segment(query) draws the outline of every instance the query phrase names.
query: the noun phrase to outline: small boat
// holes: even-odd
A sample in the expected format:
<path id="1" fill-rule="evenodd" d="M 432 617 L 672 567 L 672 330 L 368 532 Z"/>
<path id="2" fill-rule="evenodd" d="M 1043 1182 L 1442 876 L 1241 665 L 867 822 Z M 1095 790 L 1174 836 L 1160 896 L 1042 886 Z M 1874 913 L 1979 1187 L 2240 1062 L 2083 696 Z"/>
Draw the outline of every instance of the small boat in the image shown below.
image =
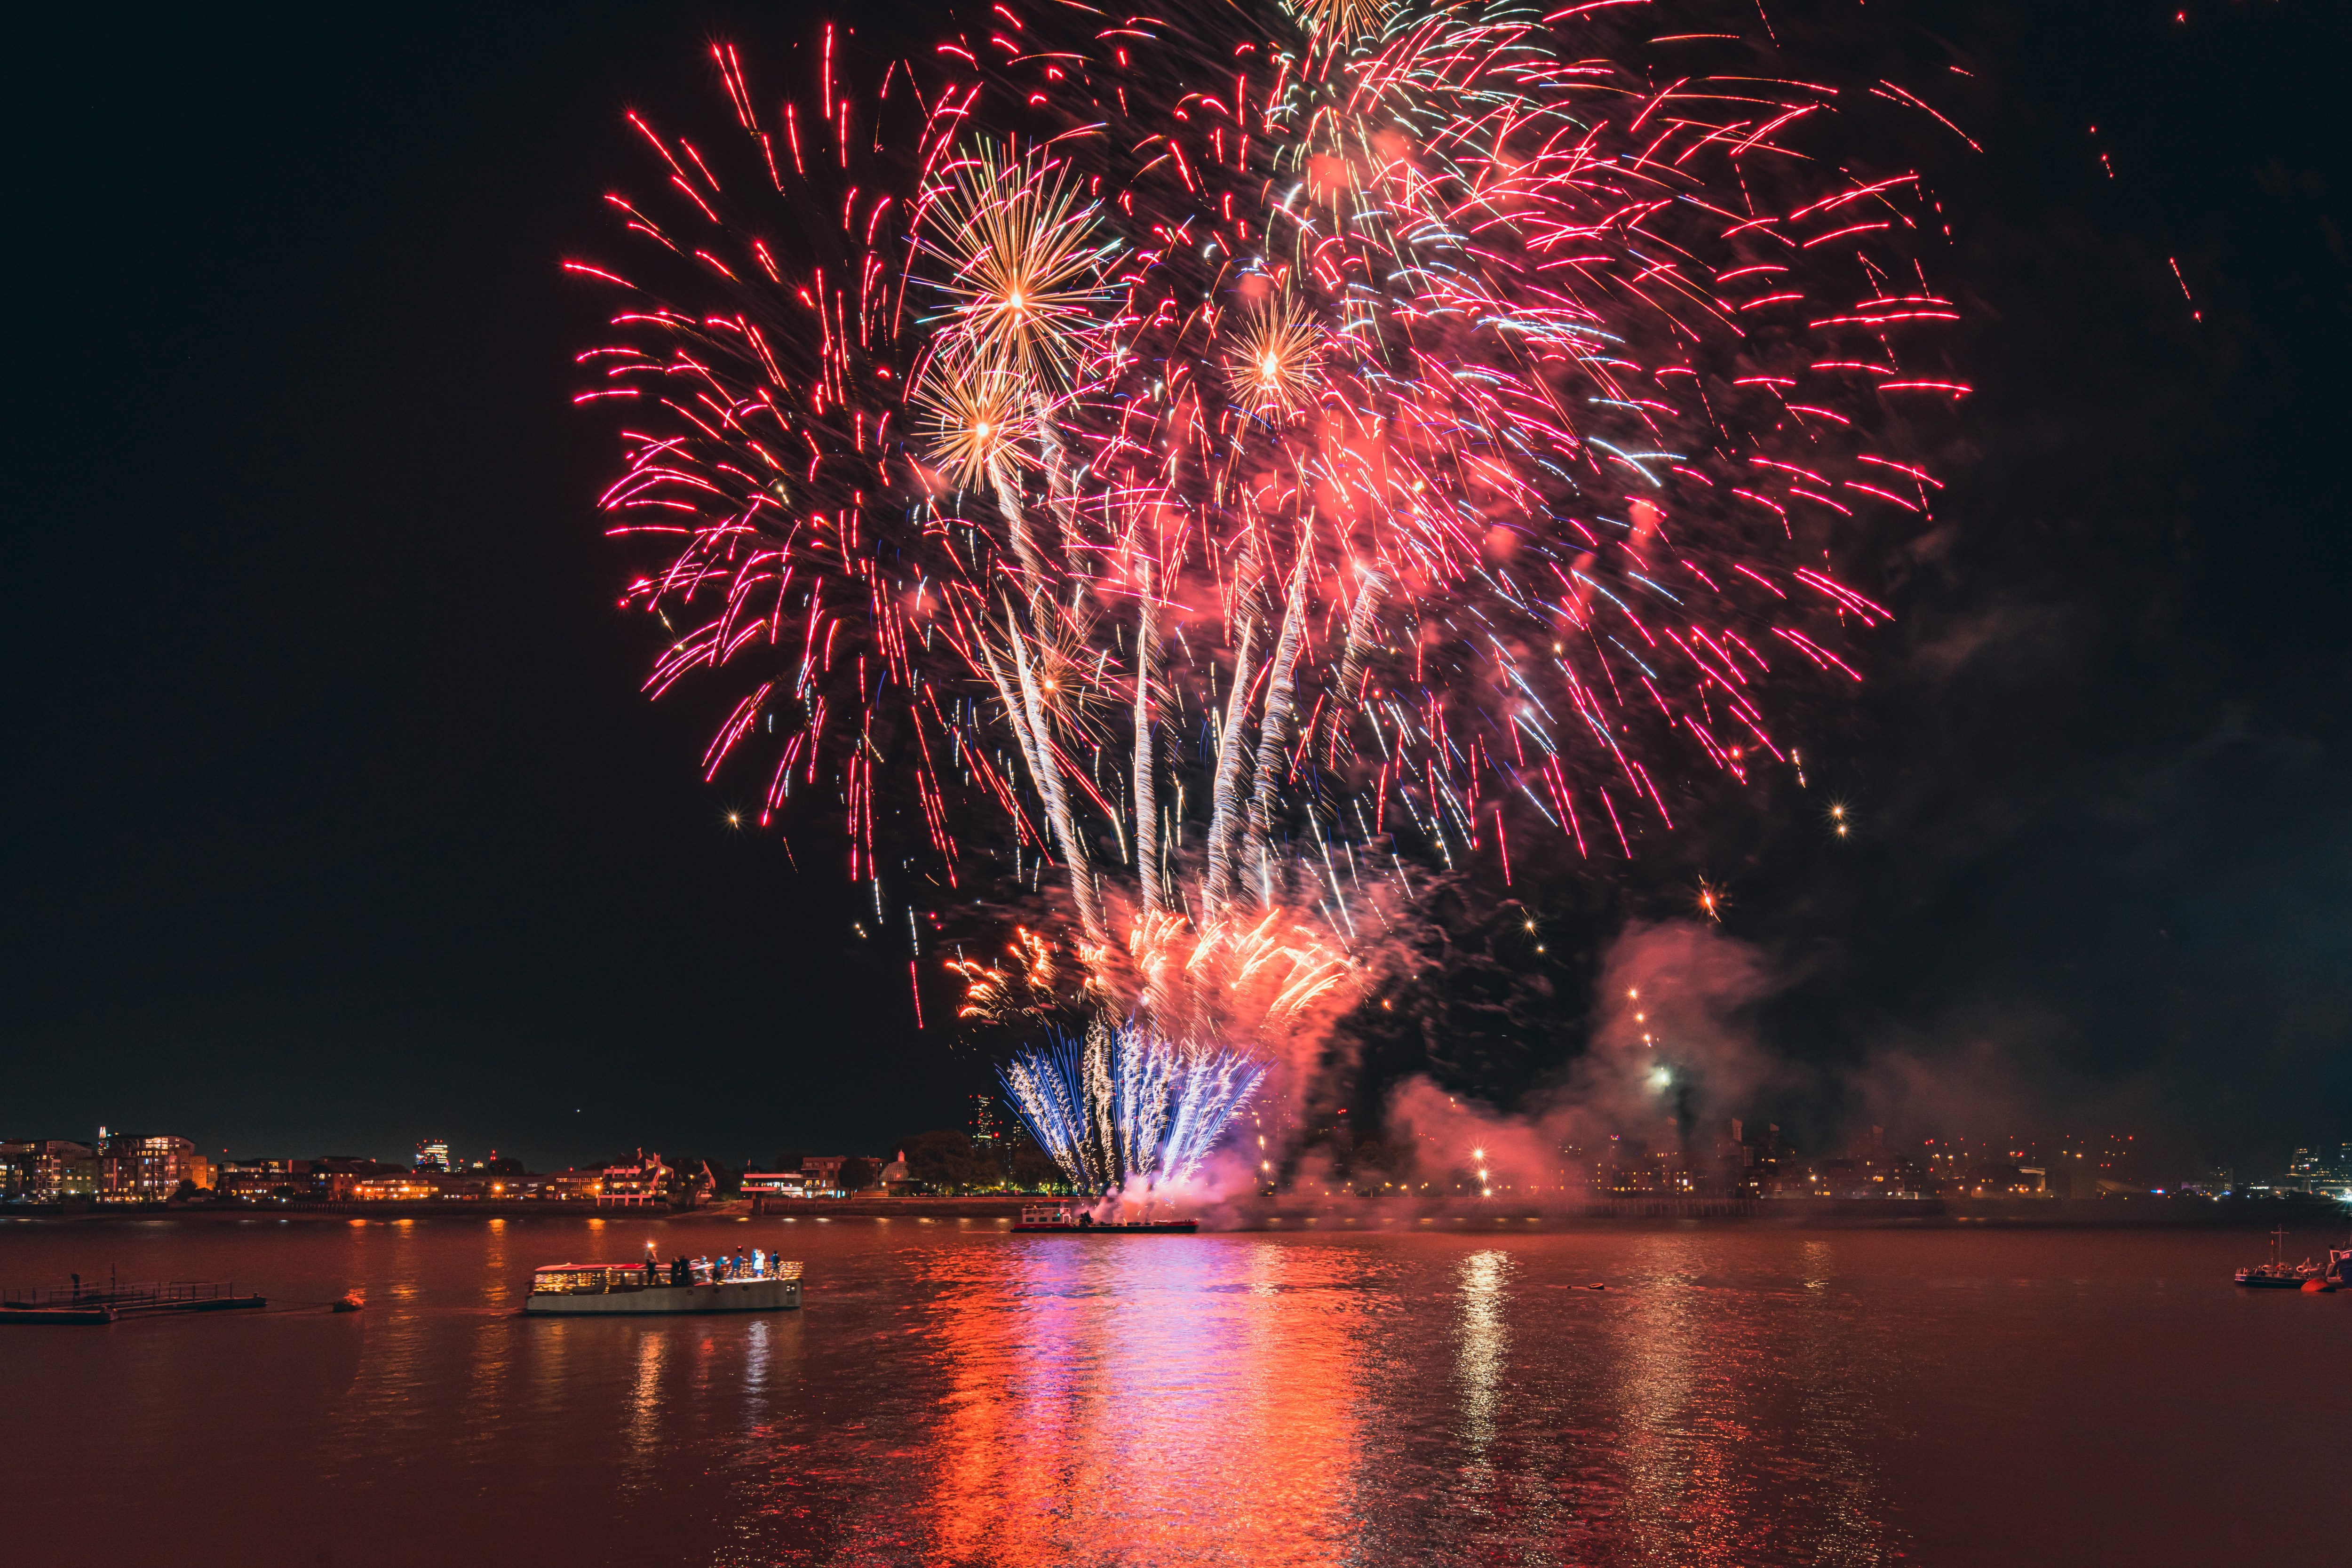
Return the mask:
<path id="1" fill-rule="evenodd" d="M 1072 1204 L 1026 1205 L 1012 1229 L 1016 1234 L 1128 1235 L 1132 1234 L 1196 1234 L 1198 1221 L 1188 1219 L 1123 1221 L 1097 1221 L 1090 1212 Z"/>
<path id="2" fill-rule="evenodd" d="M 356 1288 L 348 1291 L 332 1304 L 332 1311 L 339 1313 L 357 1312 L 364 1309 L 364 1296 L 362 1290 Z"/>
<path id="3" fill-rule="evenodd" d="M 530 1292 L 522 1310 L 526 1315 L 635 1315 L 789 1310 L 801 1307 L 802 1265 L 797 1261 L 774 1261 L 757 1273 L 727 1274 L 706 1263 L 688 1268 L 684 1282 L 676 1282 L 669 1268 L 618 1264 L 557 1264 L 534 1269 Z"/>
<path id="4" fill-rule="evenodd" d="M 2284 1263 L 2283 1257 L 2284 1228 L 2273 1232 L 2271 1256 L 2266 1263 L 2237 1270 L 2234 1277 L 2235 1284 L 2248 1289 L 2304 1289 L 2308 1282 L 2322 1282 L 2323 1271 L 2308 1260 L 2294 1264 Z"/>
<path id="5" fill-rule="evenodd" d="M 2315 1279 L 2306 1281 L 2302 1289 L 2317 1293 L 2331 1293 L 2339 1289 L 2352 1290 L 2352 1245 L 2348 1245 L 2345 1249 L 2329 1249 L 2327 1264 Z"/>

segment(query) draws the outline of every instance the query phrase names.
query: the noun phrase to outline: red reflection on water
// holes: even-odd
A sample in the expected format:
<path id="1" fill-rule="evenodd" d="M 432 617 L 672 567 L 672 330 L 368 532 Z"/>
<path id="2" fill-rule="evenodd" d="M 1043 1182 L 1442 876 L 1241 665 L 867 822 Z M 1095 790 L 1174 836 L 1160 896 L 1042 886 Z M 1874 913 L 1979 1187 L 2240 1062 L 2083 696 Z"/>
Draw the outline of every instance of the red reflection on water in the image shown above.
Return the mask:
<path id="1" fill-rule="evenodd" d="M 1338 1562 L 1353 1530 L 1360 1441 L 1352 1298 L 1335 1287 L 1332 1258 L 1255 1241 L 1169 1246 L 1151 1238 L 1050 1238 L 987 1249 L 938 1303 L 935 1333 L 945 1357 L 944 1415 L 919 1500 L 927 1545 L 938 1558 L 1005 1564 L 1222 1560 L 1301 1565 Z"/>

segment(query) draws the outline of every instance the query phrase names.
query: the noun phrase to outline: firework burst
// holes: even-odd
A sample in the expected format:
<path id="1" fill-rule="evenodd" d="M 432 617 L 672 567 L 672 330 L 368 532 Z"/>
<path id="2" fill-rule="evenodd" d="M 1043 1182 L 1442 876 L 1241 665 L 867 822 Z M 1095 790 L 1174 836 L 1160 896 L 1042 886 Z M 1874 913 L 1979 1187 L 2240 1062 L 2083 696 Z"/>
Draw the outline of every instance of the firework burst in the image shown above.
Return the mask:
<path id="1" fill-rule="evenodd" d="M 1039 1144 L 1088 1196 L 1100 1196 L 1139 1184 L 1146 1190 L 1183 1183 L 1193 1174 L 1233 1115 L 1246 1101 L 1268 1069 L 1265 1059 L 1234 1047 L 1184 1048 L 1157 1037 L 1130 1020 L 1115 1023 L 1097 1015 L 1082 1039 L 1066 1037 L 1018 1052 L 1000 1073 L 1009 1100 Z"/>
<path id="2" fill-rule="evenodd" d="M 1073 356 L 1108 298 L 1096 281 L 1118 247 L 1097 239 L 1094 208 L 1082 199 L 1070 166 L 1039 155 L 1017 156 L 984 140 L 942 171 L 925 210 L 917 244 L 926 261 L 939 264 L 928 280 L 950 301 L 944 339 L 963 343 L 981 363 L 1003 365 L 1039 390 L 1063 382 Z"/>
<path id="3" fill-rule="evenodd" d="M 642 268 L 574 267 L 624 290 L 616 343 L 582 357 L 624 419 L 626 462 L 604 508 L 652 559 L 623 603 L 663 618 L 652 690 L 706 674 L 730 697 L 704 766 L 763 755 L 762 826 L 777 827 L 796 788 L 842 822 L 845 869 L 883 913 L 922 883 L 1011 877 L 1067 899 L 1070 986 L 1034 981 L 1044 948 L 961 972 L 979 1016 L 1043 1017 L 1047 995 L 1098 1022 L 1103 1060 L 1174 1083 L 1228 1058 L 1263 1065 L 1356 996 L 1388 904 L 1412 897 L 1412 862 L 1509 878 L 1513 837 L 1540 832 L 1594 859 L 1670 828 L 1696 773 L 1739 782 L 1795 763 L 1772 714 L 1779 693 L 1858 679 L 1850 646 L 1887 615 L 1839 568 L 1931 514 L 1936 481 L 1895 437 L 1962 393 L 1924 335 L 1958 314 L 1927 279 L 1919 182 L 1903 170 L 1862 173 L 1850 122 L 1867 108 L 1917 111 L 1902 89 L 1849 93 L 1759 68 L 1734 26 L 1640 39 L 1589 8 L 1315 2 L 1116 23 L 1002 7 L 1003 32 L 944 40 L 929 59 L 847 62 L 827 28 L 815 73 L 772 112 L 731 48 L 713 51 L 735 122 L 719 139 L 646 134 L 666 183 L 665 210 L 611 198 L 647 249 Z M 1176 1170 L 1133 1131 L 1123 1154 L 1095 1145 L 1091 1173 Z M 1055 1070 L 1034 1058 L 1024 1115 L 1045 1116 Z M 927 846 L 877 833 L 893 809 L 921 822 Z M 1076 1096 L 1074 1128 L 1112 1102 Z"/>
<path id="4" fill-rule="evenodd" d="M 1226 369 L 1233 400 L 1244 413 L 1260 419 L 1278 418 L 1298 410 L 1310 399 L 1318 384 L 1317 369 L 1321 352 L 1322 328 L 1308 313 L 1286 303 L 1255 306 L 1234 334 Z"/>

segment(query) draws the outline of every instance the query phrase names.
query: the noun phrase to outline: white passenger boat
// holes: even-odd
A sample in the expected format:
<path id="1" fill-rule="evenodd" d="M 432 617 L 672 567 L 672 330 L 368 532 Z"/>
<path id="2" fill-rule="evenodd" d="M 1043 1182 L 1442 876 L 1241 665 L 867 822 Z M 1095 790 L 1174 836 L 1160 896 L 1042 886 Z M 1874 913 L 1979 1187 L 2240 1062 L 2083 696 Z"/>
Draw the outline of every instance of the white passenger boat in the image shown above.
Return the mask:
<path id="1" fill-rule="evenodd" d="M 773 1261 L 763 1271 L 728 1277 L 706 1265 L 688 1271 L 684 1283 L 677 1282 L 669 1268 L 658 1265 L 651 1273 L 642 1265 L 598 1264 L 557 1264 L 534 1269 L 531 1289 L 522 1310 L 529 1315 L 593 1315 L 711 1313 L 797 1310 L 801 1305 L 802 1265 L 797 1261 Z"/>

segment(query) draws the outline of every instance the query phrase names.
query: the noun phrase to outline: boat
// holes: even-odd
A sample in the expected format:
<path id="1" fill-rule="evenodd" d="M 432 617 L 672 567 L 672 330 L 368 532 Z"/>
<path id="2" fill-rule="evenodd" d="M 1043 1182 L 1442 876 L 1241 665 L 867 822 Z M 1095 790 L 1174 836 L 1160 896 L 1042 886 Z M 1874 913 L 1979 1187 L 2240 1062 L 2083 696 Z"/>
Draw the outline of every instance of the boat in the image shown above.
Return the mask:
<path id="1" fill-rule="evenodd" d="M 2234 1276 L 2235 1283 L 2242 1288 L 2303 1290 L 2308 1282 L 2324 1285 L 2323 1271 L 2308 1260 L 2294 1264 L 2284 1263 L 2283 1257 L 2284 1228 L 2272 1233 L 2271 1257 L 2266 1263 L 2239 1269 Z M 2331 1261 L 2336 1256 L 2331 1252 Z"/>
<path id="2" fill-rule="evenodd" d="M 2304 1289 L 2320 1292 L 2332 1292 L 2338 1289 L 2352 1290 L 2352 1245 L 2348 1245 L 2345 1249 L 2331 1248 L 2328 1253 L 2328 1262 L 2316 1280 L 2305 1282 Z"/>
<path id="3" fill-rule="evenodd" d="M 1128 1235 L 1132 1234 L 1196 1234 L 1199 1222 L 1190 1219 L 1100 1221 L 1074 1203 L 1024 1205 L 1018 1221 L 1010 1228 L 1016 1234 Z"/>
<path id="4" fill-rule="evenodd" d="M 779 1260 L 758 1271 L 729 1276 L 708 1263 L 689 1267 L 679 1283 L 670 1268 L 657 1266 L 650 1272 L 645 1264 L 555 1264 L 536 1268 L 522 1311 L 527 1315 L 616 1315 L 698 1314 L 797 1310 L 801 1306 L 802 1263 Z"/>

